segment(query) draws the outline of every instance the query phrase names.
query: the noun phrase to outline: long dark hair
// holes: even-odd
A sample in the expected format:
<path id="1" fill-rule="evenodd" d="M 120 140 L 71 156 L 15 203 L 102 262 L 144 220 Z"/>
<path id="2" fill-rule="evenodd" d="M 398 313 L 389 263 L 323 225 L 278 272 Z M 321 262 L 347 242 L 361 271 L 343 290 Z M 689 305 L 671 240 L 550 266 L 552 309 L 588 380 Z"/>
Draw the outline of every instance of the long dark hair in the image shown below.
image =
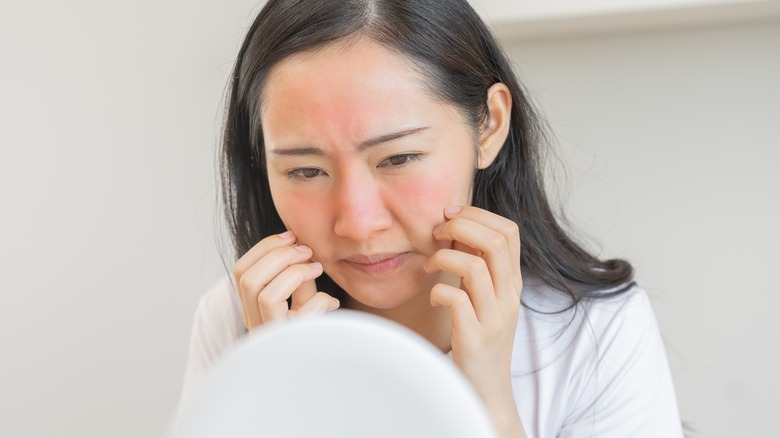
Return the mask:
<path id="1" fill-rule="evenodd" d="M 347 38 L 365 37 L 409 58 L 426 79 L 431 92 L 439 98 L 456 105 L 476 132 L 488 118 L 487 91 L 494 83 L 503 82 L 513 96 L 510 133 L 495 161 L 486 169 L 477 171 L 473 184 L 472 204 L 513 220 L 519 226 L 522 245 L 521 265 L 524 273 L 534 274 L 548 285 L 570 295 L 573 306 L 582 299 L 609 296 L 623 292 L 632 285 L 633 268 L 624 260 L 600 260 L 570 238 L 556 219 L 544 190 L 541 148 L 547 144 L 544 125 L 517 79 L 504 53 L 479 17 L 465 0 L 270 0 L 262 9 L 249 30 L 237 57 L 226 104 L 227 115 L 220 164 L 224 209 L 237 259 L 263 238 L 285 230 L 273 203 L 269 189 L 260 116 L 264 84 L 272 67 L 289 55 Z M 317 280 L 319 289 L 330 293 L 345 303 L 344 291 L 324 274 Z"/>

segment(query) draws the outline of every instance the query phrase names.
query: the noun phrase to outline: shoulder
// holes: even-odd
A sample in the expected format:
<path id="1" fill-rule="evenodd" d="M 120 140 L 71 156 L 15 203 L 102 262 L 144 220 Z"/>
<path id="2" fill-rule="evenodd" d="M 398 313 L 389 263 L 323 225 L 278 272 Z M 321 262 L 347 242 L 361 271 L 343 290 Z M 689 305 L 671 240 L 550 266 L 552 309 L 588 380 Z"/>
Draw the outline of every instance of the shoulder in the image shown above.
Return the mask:
<path id="1" fill-rule="evenodd" d="M 230 275 L 224 275 L 213 284 L 199 300 L 196 312 L 196 324 L 200 323 L 211 326 L 216 329 L 221 329 L 226 332 L 235 333 L 245 331 L 243 324 L 241 303 Z"/>
<path id="2" fill-rule="evenodd" d="M 583 299 L 575 303 L 569 295 L 547 285 L 535 277 L 524 278 L 522 296 L 523 306 L 519 315 L 519 322 L 518 335 L 523 330 L 543 339 L 549 335 L 563 336 L 563 331 L 572 331 L 571 335 L 588 336 L 595 342 L 619 333 L 622 337 L 630 337 L 650 331 L 657 331 L 652 305 L 646 292 L 637 285 L 627 285 L 610 290 L 603 290 L 604 297 Z M 611 292 L 626 289 L 615 295 L 609 296 Z"/>
<path id="3" fill-rule="evenodd" d="M 617 295 L 591 299 L 584 299 L 575 304 L 570 296 L 541 282 L 535 278 L 524 279 L 523 296 L 524 305 L 519 315 L 516 339 L 514 372 L 528 373 L 548 366 L 559 360 L 567 361 L 583 370 L 587 364 L 599 363 L 602 368 L 612 362 L 624 362 L 630 356 L 650 348 L 654 351 L 663 353 L 660 331 L 657 324 L 650 300 L 645 290 L 635 285 Z"/>
<path id="4" fill-rule="evenodd" d="M 680 436 L 680 427 L 673 387 L 662 339 L 648 295 L 641 287 L 633 286 L 624 292 L 610 297 L 583 300 L 572 307 L 572 298 L 532 278 L 523 289 L 524 302 L 534 310 L 524 307 L 519 318 L 513 362 L 513 384 L 517 392 L 526 392 L 527 387 L 535 388 L 536 420 L 531 422 L 541 437 L 551 433 L 562 436 L 577 436 L 594 433 L 598 436 Z"/>
<path id="5" fill-rule="evenodd" d="M 243 316 L 241 303 L 230 275 L 226 275 L 216 281 L 199 300 L 194 319 L 191 346 L 191 350 L 200 350 L 204 359 L 214 362 L 247 331 L 243 323 Z"/>
<path id="6" fill-rule="evenodd" d="M 231 275 L 225 275 L 214 283 L 198 301 L 192 328 L 189 350 L 180 404 L 184 405 L 202 379 L 226 354 L 230 349 L 247 331 L 243 323 L 241 303 L 231 279 Z"/>

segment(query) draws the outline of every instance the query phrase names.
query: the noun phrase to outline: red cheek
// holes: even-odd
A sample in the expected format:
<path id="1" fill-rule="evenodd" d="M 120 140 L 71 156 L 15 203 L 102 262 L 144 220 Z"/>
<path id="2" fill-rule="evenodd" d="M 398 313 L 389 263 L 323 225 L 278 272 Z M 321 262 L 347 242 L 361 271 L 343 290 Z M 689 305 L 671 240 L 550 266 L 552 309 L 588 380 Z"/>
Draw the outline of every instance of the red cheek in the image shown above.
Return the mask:
<path id="1" fill-rule="evenodd" d="M 453 204 L 463 204 L 468 202 L 468 186 L 462 181 L 454 180 L 451 175 L 438 174 L 419 178 L 410 178 L 394 187 L 391 194 L 396 205 L 403 205 L 404 209 L 420 217 L 420 220 L 435 220 L 440 222 L 444 221 L 443 209 L 447 206 Z"/>
<path id="2" fill-rule="evenodd" d="M 433 227 L 445 222 L 444 209 L 447 205 L 468 203 L 468 186 L 464 186 L 460 181 L 454 181 L 451 176 L 427 174 L 424 178 L 410 178 L 405 180 L 403 184 L 394 185 L 388 202 L 396 206 L 395 212 L 397 220 L 406 233 L 416 251 L 426 257 L 433 255 L 439 249 L 449 247 L 453 244 L 448 241 L 438 241 L 433 238 Z"/>
<path id="3" fill-rule="evenodd" d="M 325 197 L 315 195 L 309 196 L 291 195 L 281 196 L 284 201 L 276 203 L 277 211 L 286 227 L 296 235 L 299 240 L 309 240 L 313 234 L 322 232 L 321 228 L 328 216 L 328 209 L 330 204 Z"/>

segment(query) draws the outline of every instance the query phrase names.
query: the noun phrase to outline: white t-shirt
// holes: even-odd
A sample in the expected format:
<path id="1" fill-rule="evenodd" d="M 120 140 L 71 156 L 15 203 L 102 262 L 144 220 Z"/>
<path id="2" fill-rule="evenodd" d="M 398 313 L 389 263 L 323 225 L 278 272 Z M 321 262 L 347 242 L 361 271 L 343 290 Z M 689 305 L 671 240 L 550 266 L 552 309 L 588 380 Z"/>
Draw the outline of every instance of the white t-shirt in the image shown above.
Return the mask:
<path id="1" fill-rule="evenodd" d="M 528 437 L 545 437 L 654 438 L 683 436 L 671 376 L 660 333 L 647 294 L 637 287 L 615 297 L 585 301 L 567 311 L 559 312 L 569 306 L 569 297 L 547 286 L 536 278 L 524 276 L 522 300 L 529 308 L 521 305 L 512 360 L 512 386 L 520 417 Z M 200 299 L 195 317 L 180 406 L 185 407 L 202 378 L 247 331 L 243 324 L 241 304 L 229 276 L 224 276 Z"/>

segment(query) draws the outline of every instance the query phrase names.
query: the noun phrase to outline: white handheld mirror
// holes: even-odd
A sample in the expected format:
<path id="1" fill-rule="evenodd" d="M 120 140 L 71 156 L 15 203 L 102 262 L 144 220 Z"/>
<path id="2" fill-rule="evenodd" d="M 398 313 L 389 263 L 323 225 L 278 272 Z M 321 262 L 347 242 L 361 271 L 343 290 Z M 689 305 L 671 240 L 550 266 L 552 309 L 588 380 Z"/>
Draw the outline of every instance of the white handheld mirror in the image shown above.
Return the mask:
<path id="1" fill-rule="evenodd" d="M 451 360 L 410 330 L 382 318 L 349 310 L 340 310 L 320 316 L 271 325 L 253 332 L 205 379 L 188 408 L 184 411 L 172 436 L 176 438 L 321 437 L 427 437 L 467 438 L 496 436 L 486 411 L 473 388 L 452 364 Z"/>

